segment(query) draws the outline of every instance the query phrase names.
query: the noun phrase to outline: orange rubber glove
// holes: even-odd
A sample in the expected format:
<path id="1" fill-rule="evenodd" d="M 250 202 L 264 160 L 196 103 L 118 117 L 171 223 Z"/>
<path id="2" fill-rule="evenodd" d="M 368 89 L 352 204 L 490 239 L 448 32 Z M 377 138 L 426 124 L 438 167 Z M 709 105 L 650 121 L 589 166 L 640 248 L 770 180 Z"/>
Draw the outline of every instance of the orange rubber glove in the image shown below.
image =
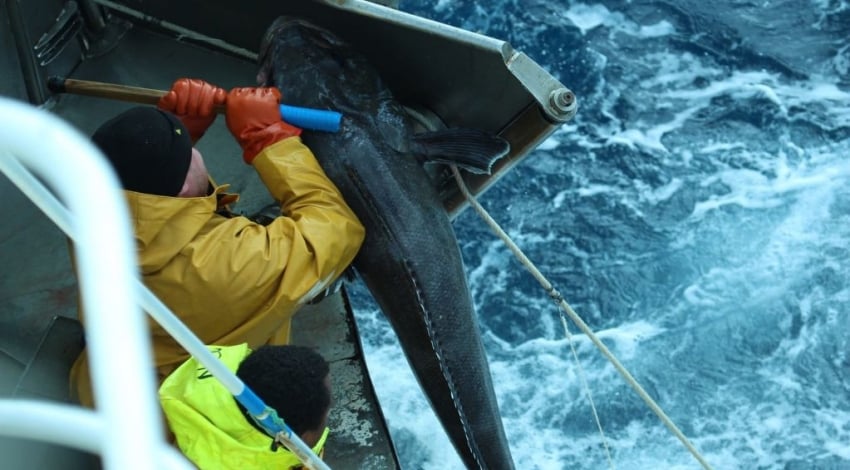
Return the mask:
<path id="1" fill-rule="evenodd" d="M 204 134 L 216 118 L 215 106 L 224 104 L 227 94 L 225 90 L 200 79 L 181 78 L 174 82 L 170 91 L 160 99 L 157 106 L 164 111 L 168 111 L 176 115 L 188 130 L 193 143 L 197 142 Z"/>
<path id="2" fill-rule="evenodd" d="M 251 164 L 254 158 L 265 148 L 284 139 L 300 135 L 302 130 L 283 121 L 280 114 L 279 104 L 281 96 L 279 90 L 273 87 L 261 87 L 257 88 L 235 88 L 228 93 L 226 103 L 226 125 L 243 150 L 243 159 L 247 164 Z"/>

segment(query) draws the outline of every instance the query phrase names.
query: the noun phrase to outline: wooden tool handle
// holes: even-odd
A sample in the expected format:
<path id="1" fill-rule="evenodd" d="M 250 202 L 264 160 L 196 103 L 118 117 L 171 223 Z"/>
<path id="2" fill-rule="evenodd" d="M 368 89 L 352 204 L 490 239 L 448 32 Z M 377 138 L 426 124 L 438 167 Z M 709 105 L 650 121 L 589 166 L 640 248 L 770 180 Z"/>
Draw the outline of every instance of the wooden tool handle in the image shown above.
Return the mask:
<path id="1" fill-rule="evenodd" d="M 67 93 L 112 99 L 150 105 L 156 105 L 160 99 L 168 91 L 93 81 L 70 79 L 59 77 L 49 77 L 48 82 L 48 87 L 51 91 L 59 93 Z M 222 114 L 225 110 L 225 106 L 216 106 L 215 111 Z"/>
<path id="2" fill-rule="evenodd" d="M 54 92 L 60 92 L 99 97 L 146 104 L 156 105 L 160 98 L 166 94 L 166 91 L 108 83 L 83 80 L 67 79 L 59 77 L 51 77 L 48 81 L 48 88 Z"/>

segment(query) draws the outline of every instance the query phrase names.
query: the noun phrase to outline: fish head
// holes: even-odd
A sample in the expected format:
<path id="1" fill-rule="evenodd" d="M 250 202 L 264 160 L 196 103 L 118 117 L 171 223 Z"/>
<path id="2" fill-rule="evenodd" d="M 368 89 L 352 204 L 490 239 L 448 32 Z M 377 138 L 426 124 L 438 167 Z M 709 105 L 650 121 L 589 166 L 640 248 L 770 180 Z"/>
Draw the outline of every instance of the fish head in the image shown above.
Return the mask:
<path id="1" fill-rule="evenodd" d="M 378 75 L 371 72 L 371 68 L 359 54 L 354 53 L 348 43 L 329 31 L 302 18 L 280 16 L 267 29 L 260 46 L 259 57 L 260 68 L 256 79 L 261 86 L 277 86 L 284 96 L 302 105 L 320 105 L 329 103 L 316 103 L 317 96 L 336 95 L 334 103 L 339 104 L 338 97 L 340 93 L 374 93 L 377 89 L 374 78 Z"/>

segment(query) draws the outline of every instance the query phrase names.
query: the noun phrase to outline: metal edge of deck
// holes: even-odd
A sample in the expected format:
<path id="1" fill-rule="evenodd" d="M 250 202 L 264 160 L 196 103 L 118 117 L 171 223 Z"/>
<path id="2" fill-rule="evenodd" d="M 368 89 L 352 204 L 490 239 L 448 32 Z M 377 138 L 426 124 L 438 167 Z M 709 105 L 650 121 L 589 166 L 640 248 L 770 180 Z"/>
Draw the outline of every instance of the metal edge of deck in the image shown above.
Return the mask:
<path id="1" fill-rule="evenodd" d="M 330 362 L 333 393 L 333 401 L 329 422 L 331 433 L 323 460 L 334 469 L 365 468 L 380 470 L 400 468 L 396 451 L 369 375 L 355 319 L 346 291 L 342 289 L 314 304 L 304 306 L 293 319 L 293 343 L 315 348 Z"/>

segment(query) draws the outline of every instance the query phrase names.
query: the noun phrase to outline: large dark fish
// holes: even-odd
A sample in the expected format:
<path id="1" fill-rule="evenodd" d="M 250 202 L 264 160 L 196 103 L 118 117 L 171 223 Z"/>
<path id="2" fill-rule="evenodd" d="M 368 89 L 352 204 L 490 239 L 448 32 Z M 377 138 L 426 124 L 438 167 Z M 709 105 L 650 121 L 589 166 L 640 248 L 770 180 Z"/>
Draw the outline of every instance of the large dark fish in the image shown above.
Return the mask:
<path id="1" fill-rule="evenodd" d="M 261 45 L 259 84 L 279 87 L 286 102 L 302 106 L 340 111 L 344 115 L 339 133 L 304 132 L 302 137 L 366 228 L 366 238 L 353 266 L 394 328 L 413 371 L 449 437 L 467 468 L 509 469 L 514 466 L 504 431 L 457 241 L 448 215 L 422 163 L 429 161 L 449 161 L 469 169 L 487 172 L 494 161 L 509 152 L 507 141 L 489 134 L 458 129 L 415 136 L 407 114 L 364 57 L 330 32 L 301 20 L 280 17 L 269 27 Z"/>

